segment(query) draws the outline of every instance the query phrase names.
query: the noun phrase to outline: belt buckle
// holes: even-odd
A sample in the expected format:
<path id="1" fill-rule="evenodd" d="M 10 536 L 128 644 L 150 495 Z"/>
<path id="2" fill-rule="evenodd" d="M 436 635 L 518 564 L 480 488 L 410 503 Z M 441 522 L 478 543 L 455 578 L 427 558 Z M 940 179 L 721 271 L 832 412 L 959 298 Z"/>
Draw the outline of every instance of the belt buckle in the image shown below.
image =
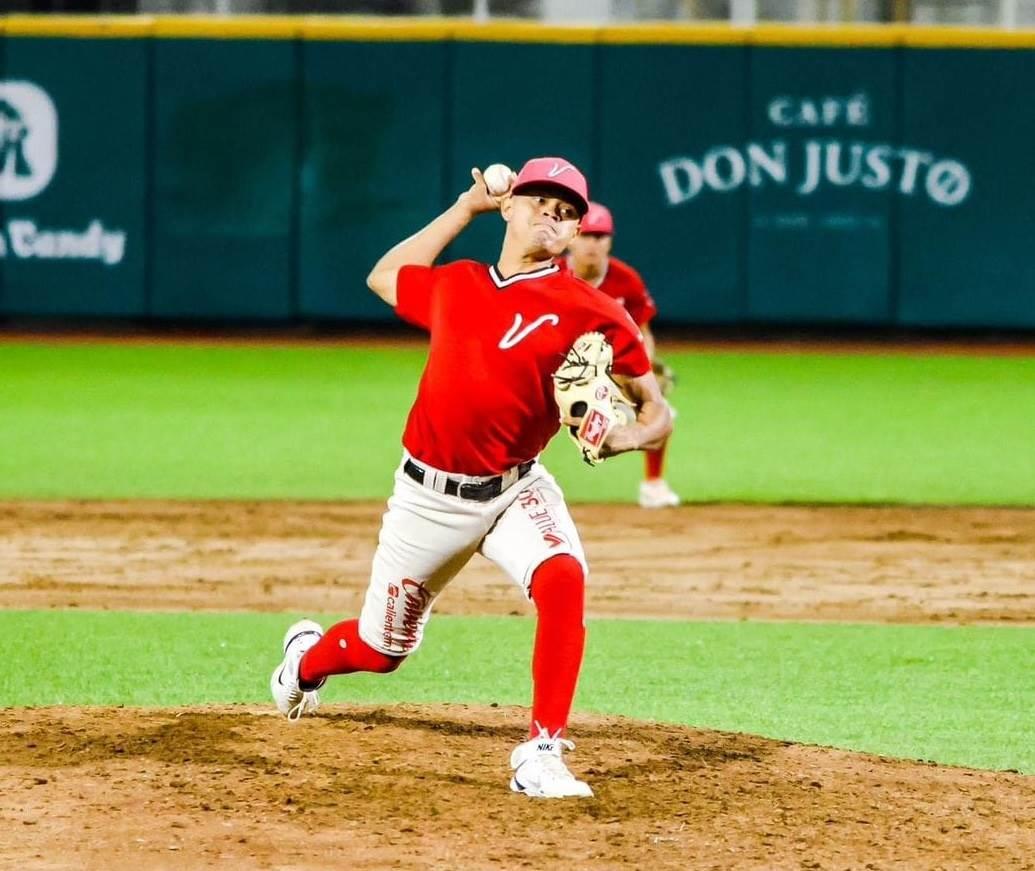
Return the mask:
<path id="1" fill-rule="evenodd" d="M 534 463 L 530 461 L 513 466 L 504 473 L 478 483 L 465 482 L 414 462 L 410 459 L 404 465 L 406 473 L 423 486 L 434 491 L 473 501 L 489 501 L 500 495 L 529 473 Z"/>
<path id="2" fill-rule="evenodd" d="M 497 479 L 491 479 L 481 483 L 460 483 L 458 490 L 458 496 L 470 501 L 483 502 L 489 501 L 497 495 L 499 491 L 493 492 L 494 486 Z"/>

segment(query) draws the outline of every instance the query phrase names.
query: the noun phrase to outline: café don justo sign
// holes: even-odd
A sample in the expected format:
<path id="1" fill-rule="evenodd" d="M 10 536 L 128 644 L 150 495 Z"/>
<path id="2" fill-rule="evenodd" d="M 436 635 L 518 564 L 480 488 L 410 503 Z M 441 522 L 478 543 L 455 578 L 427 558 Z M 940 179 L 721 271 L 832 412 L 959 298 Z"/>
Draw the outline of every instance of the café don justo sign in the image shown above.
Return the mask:
<path id="1" fill-rule="evenodd" d="M 905 197 L 924 197 L 937 206 L 949 208 L 963 204 L 971 190 L 971 173 L 961 161 L 921 148 L 866 140 L 863 135 L 836 135 L 844 133 L 863 134 L 872 117 L 870 97 L 865 92 L 846 97 L 810 97 L 774 96 L 766 106 L 767 120 L 784 136 L 742 145 L 718 145 L 697 156 L 675 156 L 657 165 L 667 205 L 680 206 L 710 192 L 723 193 L 737 190 L 746 185 L 756 188 L 770 185 L 788 188 L 804 199 L 828 189 L 892 190 Z M 806 137 L 788 136 L 793 131 Z"/>
<path id="2" fill-rule="evenodd" d="M 32 201 L 51 185 L 59 171 L 59 120 L 57 108 L 48 93 L 36 84 L 26 81 L 0 80 L 0 200 L 10 204 L 5 211 L 9 217 L 0 226 L 0 257 L 42 261 L 81 260 L 96 261 L 112 267 L 123 260 L 126 243 L 126 232 L 106 228 L 100 218 L 87 218 L 85 227 L 43 227 L 32 214 Z"/>

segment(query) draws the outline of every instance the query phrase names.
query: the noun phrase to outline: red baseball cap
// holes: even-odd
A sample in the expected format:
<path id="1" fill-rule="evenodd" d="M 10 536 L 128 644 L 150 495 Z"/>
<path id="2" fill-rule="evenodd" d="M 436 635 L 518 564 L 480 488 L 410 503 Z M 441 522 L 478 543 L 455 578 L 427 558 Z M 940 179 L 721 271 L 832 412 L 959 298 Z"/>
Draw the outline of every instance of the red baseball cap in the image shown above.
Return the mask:
<path id="1" fill-rule="evenodd" d="M 575 166 L 565 159 L 557 157 L 541 157 L 528 160 L 520 171 L 512 188 L 512 193 L 519 194 L 522 188 L 534 185 L 559 188 L 571 195 L 580 215 L 585 215 L 589 207 L 588 185 L 584 176 Z"/>
<path id="2" fill-rule="evenodd" d="M 608 208 L 596 202 L 590 202 L 586 213 L 581 220 L 580 230 L 581 234 L 591 234 L 614 235 L 614 225 L 612 216 Z"/>

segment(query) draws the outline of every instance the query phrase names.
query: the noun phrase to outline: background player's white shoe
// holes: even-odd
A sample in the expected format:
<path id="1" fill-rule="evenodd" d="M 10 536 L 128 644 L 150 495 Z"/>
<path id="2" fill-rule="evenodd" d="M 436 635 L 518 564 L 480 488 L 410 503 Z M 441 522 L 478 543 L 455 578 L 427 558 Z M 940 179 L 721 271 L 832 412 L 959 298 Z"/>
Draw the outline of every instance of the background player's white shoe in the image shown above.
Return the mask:
<path id="1" fill-rule="evenodd" d="M 593 793 L 589 785 L 575 778 L 562 761 L 562 749 L 574 749 L 573 742 L 557 737 L 552 737 L 543 729 L 539 736 L 521 744 L 511 754 L 511 765 L 514 771 L 510 786 L 512 791 L 539 798 L 592 797 Z"/>
<path id="2" fill-rule="evenodd" d="M 289 627 L 283 641 L 284 659 L 272 674 L 270 684 L 272 695 L 279 711 L 287 716 L 289 720 L 295 721 L 304 714 L 314 712 L 319 707 L 319 695 L 316 689 L 304 691 L 299 686 L 299 665 L 304 654 L 319 641 L 323 634 L 322 626 L 311 620 L 302 620 Z"/>
<path id="3" fill-rule="evenodd" d="M 679 496 L 673 491 L 664 479 L 659 478 L 641 481 L 639 491 L 639 505 L 644 508 L 657 508 L 674 507 L 680 504 Z"/>

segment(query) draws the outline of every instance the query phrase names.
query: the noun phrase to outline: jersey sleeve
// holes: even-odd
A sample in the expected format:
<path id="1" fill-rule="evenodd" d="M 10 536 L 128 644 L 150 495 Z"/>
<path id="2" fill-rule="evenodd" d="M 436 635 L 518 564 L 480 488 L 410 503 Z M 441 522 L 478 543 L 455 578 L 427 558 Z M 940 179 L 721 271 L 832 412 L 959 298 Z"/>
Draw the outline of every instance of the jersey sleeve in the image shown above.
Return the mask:
<path id="1" fill-rule="evenodd" d="M 657 315 L 657 307 L 642 278 L 635 270 L 630 267 L 629 272 L 628 290 L 625 297 L 625 306 L 636 323 L 641 326 L 650 322 Z"/>
<path id="2" fill-rule="evenodd" d="M 613 348 L 613 370 L 615 374 L 632 377 L 642 376 L 651 370 L 651 363 L 646 351 L 642 334 L 637 324 L 627 310 L 617 303 L 613 303 L 612 320 L 603 330 Z"/>
<path id="3" fill-rule="evenodd" d="M 416 326 L 430 330 L 432 294 L 435 283 L 435 267 L 408 265 L 400 268 L 397 279 L 397 298 L 395 310 L 400 318 Z"/>

